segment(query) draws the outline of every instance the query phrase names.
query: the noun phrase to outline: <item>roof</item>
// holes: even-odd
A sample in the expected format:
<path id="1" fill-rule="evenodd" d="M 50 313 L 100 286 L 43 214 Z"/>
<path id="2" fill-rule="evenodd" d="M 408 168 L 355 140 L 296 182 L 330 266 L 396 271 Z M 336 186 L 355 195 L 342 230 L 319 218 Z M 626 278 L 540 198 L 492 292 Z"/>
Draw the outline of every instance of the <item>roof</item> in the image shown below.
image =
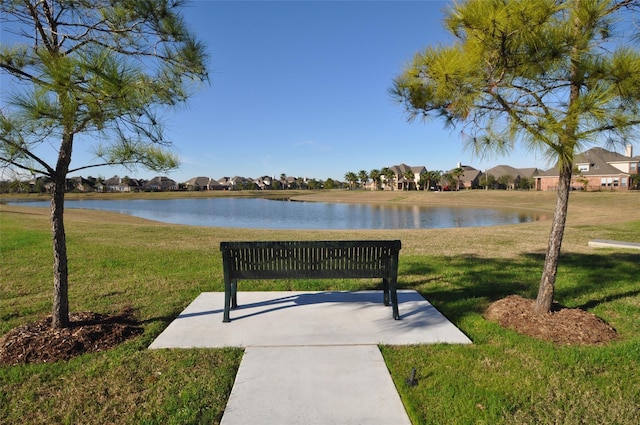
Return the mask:
<path id="1" fill-rule="evenodd" d="M 213 186 L 221 186 L 221 184 L 217 181 L 209 177 L 208 177 L 198 176 L 200 177 L 196 177 L 192 178 L 185 182 L 185 184 L 189 186 L 206 187 L 210 188 Z"/>
<path id="2" fill-rule="evenodd" d="M 511 176 L 515 178 L 519 177 L 521 178 L 525 177 L 530 178 L 539 171 L 537 168 L 516 168 L 506 165 L 499 165 L 487 170 L 486 173 L 492 175 L 497 178 L 503 176 L 507 175 Z"/>
<path id="3" fill-rule="evenodd" d="M 391 170 L 396 174 L 402 176 L 405 172 L 409 170 L 413 172 L 414 175 L 418 175 L 426 172 L 427 171 L 426 167 L 422 166 L 409 166 L 403 163 L 400 163 L 402 164 L 392 166 L 388 168 Z"/>
<path id="4" fill-rule="evenodd" d="M 176 183 L 175 181 L 165 176 L 156 176 L 147 182 L 147 185 L 161 185 L 162 183 L 175 185 Z"/>
<path id="5" fill-rule="evenodd" d="M 588 150 L 576 156 L 574 162 L 577 164 L 582 164 L 589 163 L 593 164 L 597 161 L 608 163 L 619 162 L 623 162 L 640 161 L 640 156 L 632 157 L 623 155 L 616 152 L 612 152 L 602 148 L 597 147 Z"/>
<path id="6" fill-rule="evenodd" d="M 464 170 L 464 172 L 461 177 L 461 180 L 467 182 L 472 182 L 475 180 L 482 174 L 481 171 L 469 166 L 462 166 L 464 167 L 460 167 Z"/>
<path id="7" fill-rule="evenodd" d="M 575 155 L 574 162 L 575 166 L 589 164 L 588 170 L 582 171 L 579 173 L 584 176 L 617 175 L 628 174 L 613 166 L 612 163 L 617 163 L 640 162 L 640 156 L 632 157 L 609 151 L 602 148 L 596 147 Z M 539 176 L 559 176 L 558 165 L 554 167 L 538 173 Z"/>

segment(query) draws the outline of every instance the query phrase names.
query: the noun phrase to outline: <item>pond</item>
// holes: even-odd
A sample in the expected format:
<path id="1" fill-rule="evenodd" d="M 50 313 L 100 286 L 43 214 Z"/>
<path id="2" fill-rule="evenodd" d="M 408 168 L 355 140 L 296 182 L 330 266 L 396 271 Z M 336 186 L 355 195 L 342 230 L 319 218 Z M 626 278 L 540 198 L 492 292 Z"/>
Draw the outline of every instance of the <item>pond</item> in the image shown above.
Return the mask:
<path id="1" fill-rule="evenodd" d="M 66 200 L 65 208 L 78 208 L 111 211 L 162 222 L 198 226 L 271 229 L 403 229 L 470 227 L 525 223 L 541 220 L 545 218 L 543 213 L 513 209 L 435 206 L 417 206 L 394 204 L 357 204 L 286 201 L 255 198 L 216 197 L 212 198 L 157 200 Z M 37 201 L 28 203 L 34 206 L 50 206 L 48 201 Z M 25 205 L 25 203 L 13 201 L 10 205 Z"/>

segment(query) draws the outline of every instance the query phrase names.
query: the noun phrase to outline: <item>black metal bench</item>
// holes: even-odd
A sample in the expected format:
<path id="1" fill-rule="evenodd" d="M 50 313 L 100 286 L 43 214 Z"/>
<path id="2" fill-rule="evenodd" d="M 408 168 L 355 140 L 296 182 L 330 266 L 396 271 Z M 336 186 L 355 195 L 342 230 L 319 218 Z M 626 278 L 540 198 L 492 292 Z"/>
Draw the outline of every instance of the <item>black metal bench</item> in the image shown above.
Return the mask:
<path id="1" fill-rule="evenodd" d="M 270 241 L 248 242 L 221 242 L 220 249 L 222 253 L 225 289 L 225 301 L 223 322 L 230 322 L 230 309 L 237 307 L 237 281 L 241 279 L 256 280 L 260 279 L 381 278 L 383 285 L 383 301 L 386 306 L 392 305 L 394 319 L 399 320 L 397 296 L 397 276 L 399 251 L 401 247 L 401 240 L 349 240 L 345 241 Z"/>

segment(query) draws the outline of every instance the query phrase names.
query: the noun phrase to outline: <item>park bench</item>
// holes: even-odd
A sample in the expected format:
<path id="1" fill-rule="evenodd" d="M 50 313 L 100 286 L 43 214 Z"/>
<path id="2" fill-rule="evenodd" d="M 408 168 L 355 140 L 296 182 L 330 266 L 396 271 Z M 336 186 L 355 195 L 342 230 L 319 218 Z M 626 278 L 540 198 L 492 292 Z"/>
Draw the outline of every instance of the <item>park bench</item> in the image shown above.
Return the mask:
<path id="1" fill-rule="evenodd" d="M 222 253 L 225 290 L 225 301 L 223 322 L 230 322 L 230 309 L 237 308 L 237 281 L 241 279 L 249 280 L 268 279 L 330 279 L 369 278 L 382 279 L 383 289 L 383 302 L 385 306 L 391 305 L 394 319 L 399 320 L 397 293 L 396 289 L 399 251 L 401 247 L 401 240 L 348 240 L 346 241 L 269 241 L 247 242 L 221 242 L 220 249 Z"/>

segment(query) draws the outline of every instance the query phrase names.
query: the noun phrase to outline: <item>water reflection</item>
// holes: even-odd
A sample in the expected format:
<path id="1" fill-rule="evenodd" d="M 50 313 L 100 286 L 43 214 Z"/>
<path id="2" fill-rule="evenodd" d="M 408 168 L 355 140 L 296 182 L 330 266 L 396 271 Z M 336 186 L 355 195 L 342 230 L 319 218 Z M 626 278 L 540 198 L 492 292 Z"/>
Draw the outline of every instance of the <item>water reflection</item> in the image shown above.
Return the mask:
<path id="1" fill-rule="evenodd" d="M 541 213 L 507 209 L 467 207 L 458 207 L 375 204 L 356 204 L 301 202 L 287 202 L 255 198 L 223 198 L 155 200 L 69 200 L 65 202 L 66 208 L 80 208 L 112 211 L 157 221 L 179 224 L 203 226 L 275 229 L 403 229 L 469 227 L 524 223 L 541 220 L 545 218 Z M 36 206 L 49 206 L 48 201 L 39 201 L 28 204 Z"/>

